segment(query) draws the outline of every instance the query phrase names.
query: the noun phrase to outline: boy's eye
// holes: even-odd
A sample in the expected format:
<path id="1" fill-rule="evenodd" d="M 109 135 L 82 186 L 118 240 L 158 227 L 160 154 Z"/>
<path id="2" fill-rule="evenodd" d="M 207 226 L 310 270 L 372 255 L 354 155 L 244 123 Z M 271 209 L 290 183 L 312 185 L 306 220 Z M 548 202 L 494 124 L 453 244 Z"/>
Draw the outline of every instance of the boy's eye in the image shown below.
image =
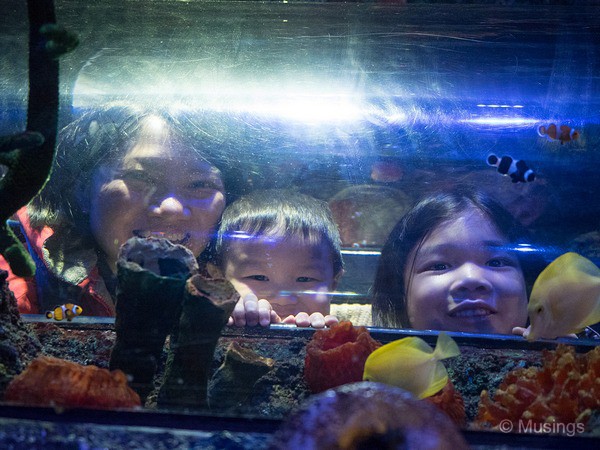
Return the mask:
<path id="1" fill-rule="evenodd" d="M 449 268 L 449 264 L 445 263 L 437 263 L 430 265 L 428 268 L 428 270 L 437 271 L 443 271 L 448 269 Z"/>
<path id="2" fill-rule="evenodd" d="M 298 277 L 296 280 L 296 282 L 300 282 L 302 283 L 318 281 L 317 279 L 310 277 Z"/>
<path id="3" fill-rule="evenodd" d="M 253 275 L 245 277 L 244 278 L 253 280 L 258 281 L 269 281 L 268 277 L 264 275 Z"/>

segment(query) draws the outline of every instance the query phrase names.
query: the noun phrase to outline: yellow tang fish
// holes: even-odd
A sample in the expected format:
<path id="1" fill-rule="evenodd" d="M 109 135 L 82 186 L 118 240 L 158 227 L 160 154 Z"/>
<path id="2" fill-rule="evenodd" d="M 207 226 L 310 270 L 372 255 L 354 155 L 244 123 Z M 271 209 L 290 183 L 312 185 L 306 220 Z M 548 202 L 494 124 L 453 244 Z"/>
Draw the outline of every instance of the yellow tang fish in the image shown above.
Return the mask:
<path id="1" fill-rule="evenodd" d="M 600 322 L 600 269 L 591 261 L 576 253 L 570 252 L 560 256 L 544 269 L 535 281 L 531 294 L 528 306 L 530 325 L 523 335 L 529 342 L 542 338 L 552 339 L 578 332 L 590 325 Z"/>
<path id="2" fill-rule="evenodd" d="M 58 306 L 51 311 L 47 311 L 45 315 L 49 320 L 53 318 L 58 321 L 64 320 L 71 321 L 75 317 L 81 314 L 83 310 L 80 306 L 71 303 L 68 303 Z"/>
<path id="3" fill-rule="evenodd" d="M 443 332 L 439 334 L 435 350 L 430 347 L 425 341 L 417 337 L 409 337 L 394 341 L 379 348 L 372 352 L 366 361 L 362 380 L 380 382 L 402 388 L 421 398 L 425 398 L 433 395 L 440 391 L 448 382 L 448 374 L 440 360 L 460 355 L 460 351 L 455 341 Z"/>

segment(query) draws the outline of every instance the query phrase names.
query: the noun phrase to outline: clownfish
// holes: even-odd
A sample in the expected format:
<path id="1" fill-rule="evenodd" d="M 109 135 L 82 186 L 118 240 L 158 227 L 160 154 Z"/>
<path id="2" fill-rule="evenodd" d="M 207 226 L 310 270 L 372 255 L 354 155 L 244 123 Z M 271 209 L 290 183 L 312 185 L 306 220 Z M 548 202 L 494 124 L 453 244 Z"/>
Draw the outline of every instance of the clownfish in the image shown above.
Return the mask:
<path id="1" fill-rule="evenodd" d="M 561 145 L 566 142 L 578 140 L 579 136 L 579 132 L 576 130 L 566 125 L 562 125 L 558 128 L 556 124 L 553 123 L 546 127 L 543 125 L 538 127 L 538 132 L 539 136 L 544 137 L 552 141 L 560 141 Z"/>
<path id="2" fill-rule="evenodd" d="M 511 157 L 505 155 L 500 158 L 494 154 L 490 154 L 487 159 L 487 163 L 491 166 L 497 167 L 498 172 L 504 175 L 509 175 L 513 183 L 522 182 L 532 182 L 535 178 L 535 174 L 533 170 L 531 170 L 523 160 L 515 160 Z"/>
<path id="3" fill-rule="evenodd" d="M 523 335 L 528 341 L 534 341 L 541 338 L 553 339 L 582 331 L 586 327 L 600 322 L 600 269 L 590 260 L 574 252 L 569 252 L 558 257 L 542 271 L 534 283 L 528 305 L 528 312 L 530 320 L 530 325 Z"/>
<path id="4" fill-rule="evenodd" d="M 58 306 L 52 310 L 45 313 L 46 319 L 51 319 L 53 318 L 58 321 L 64 320 L 71 321 L 74 317 L 78 316 L 82 313 L 83 309 L 79 306 L 71 303 L 68 303 Z"/>
<path id="5" fill-rule="evenodd" d="M 460 355 L 460 351 L 455 341 L 442 331 L 439 335 L 434 351 L 424 340 L 418 337 L 409 337 L 394 341 L 379 348 L 372 352 L 366 360 L 362 380 L 379 382 L 403 388 L 421 399 L 432 396 L 441 390 L 448 383 L 448 374 L 440 360 Z"/>

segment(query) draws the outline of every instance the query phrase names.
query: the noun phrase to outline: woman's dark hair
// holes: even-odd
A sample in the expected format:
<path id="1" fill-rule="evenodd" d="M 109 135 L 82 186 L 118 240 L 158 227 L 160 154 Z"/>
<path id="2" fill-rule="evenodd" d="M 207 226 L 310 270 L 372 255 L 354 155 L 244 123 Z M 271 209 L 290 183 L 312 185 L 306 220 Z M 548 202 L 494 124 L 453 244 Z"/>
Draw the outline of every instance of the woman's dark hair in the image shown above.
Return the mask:
<path id="1" fill-rule="evenodd" d="M 272 190 L 258 190 L 241 198 L 226 208 L 223 214 L 217 237 L 216 250 L 218 263 L 222 265 L 222 255 L 226 252 L 230 239 L 238 237 L 243 238 L 261 236 L 274 236 L 286 239 L 297 237 L 308 243 L 317 245 L 323 243 L 329 246 L 332 254 L 334 275 L 344 268 L 341 253 L 341 242 L 339 232 L 326 202 L 298 192 L 290 190 L 270 189 Z"/>
<path id="2" fill-rule="evenodd" d="M 474 208 L 484 213 L 511 244 L 527 243 L 527 232 L 504 207 L 490 197 L 469 187 L 459 187 L 452 192 L 433 195 L 418 202 L 395 226 L 383 247 L 371 293 L 373 312 L 373 321 L 375 326 L 400 328 L 412 328 L 407 312 L 406 297 L 407 288 L 404 278 L 405 270 L 411 251 L 423 242 L 430 232 L 441 223 L 457 218 L 463 211 Z M 520 252 L 516 252 L 524 272 L 526 283 L 535 273 L 533 266 L 530 274 Z"/>
<path id="3" fill-rule="evenodd" d="M 56 235 L 76 246 L 84 243 L 93 243 L 90 233 L 88 209 L 90 188 L 96 169 L 106 164 L 118 163 L 132 146 L 143 138 L 149 119 L 156 118 L 165 123 L 169 139 L 192 152 L 219 169 L 225 186 L 228 201 L 234 200 L 238 193 L 234 190 L 240 182 L 228 143 L 227 127 L 221 118 L 200 114 L 196 115 L 153 108 L 148 109 L 132 104 L 119 102 L 110 104 L 87 111 L 60 131 L 58 136 L 56 157 L 51 176 L 44 188 L 30 204 L 28 210 L 32 227 L 48 225 L 55 229 Z"/>

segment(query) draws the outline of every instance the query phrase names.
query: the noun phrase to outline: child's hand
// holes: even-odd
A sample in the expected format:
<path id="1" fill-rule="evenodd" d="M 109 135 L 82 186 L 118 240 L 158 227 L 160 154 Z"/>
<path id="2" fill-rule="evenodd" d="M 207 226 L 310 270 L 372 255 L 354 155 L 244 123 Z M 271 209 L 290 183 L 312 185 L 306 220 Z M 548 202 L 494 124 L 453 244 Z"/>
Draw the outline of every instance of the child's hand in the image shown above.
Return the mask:
<path id="1" fill-rule="evenodd" d="M 527 335 L 528 337 L 531 326 L 530 326 L 526 328 L 522 327 L 514 327 L 512 330 L 512 334 L 515 335 L 521 336 L 527 338 Z M 570 334 L 564 337 L 573 338 L 577 338 L 579 337 L 575 334 Z"/>
<path id="2" fill-rule="evenodd" d="M 513 336 L 514 335 L 525 337 L 524 335 L 526 330 L 528 330 L 528 328 L 522 327 L 513 327 L 512 332 Z"/>
<path id="3" fill-rule="evenodd" d="M 236 304 L 227 324 L 229 326 L 254 326 L 258 325 L 266 327 L 271 323 L 280 323 L 281 319 L 276 313 L 269 302 L 264 299 L 259 300 L 253 293 L 249 293 L 240 298 Z"/>
<path id="4" fill-rule="evenodd" d="M 332 315 L 325 315 L 325 316 L 321 313 L 317 312 L 310 314 L 302 312 L 295 315 L 291 315 L 280 321 L 285 324 L 294 324 L 299 327 L 307 327 L 320 328 L 329 327 L 333 325 L 338 323 L 338 319 Z"/>

